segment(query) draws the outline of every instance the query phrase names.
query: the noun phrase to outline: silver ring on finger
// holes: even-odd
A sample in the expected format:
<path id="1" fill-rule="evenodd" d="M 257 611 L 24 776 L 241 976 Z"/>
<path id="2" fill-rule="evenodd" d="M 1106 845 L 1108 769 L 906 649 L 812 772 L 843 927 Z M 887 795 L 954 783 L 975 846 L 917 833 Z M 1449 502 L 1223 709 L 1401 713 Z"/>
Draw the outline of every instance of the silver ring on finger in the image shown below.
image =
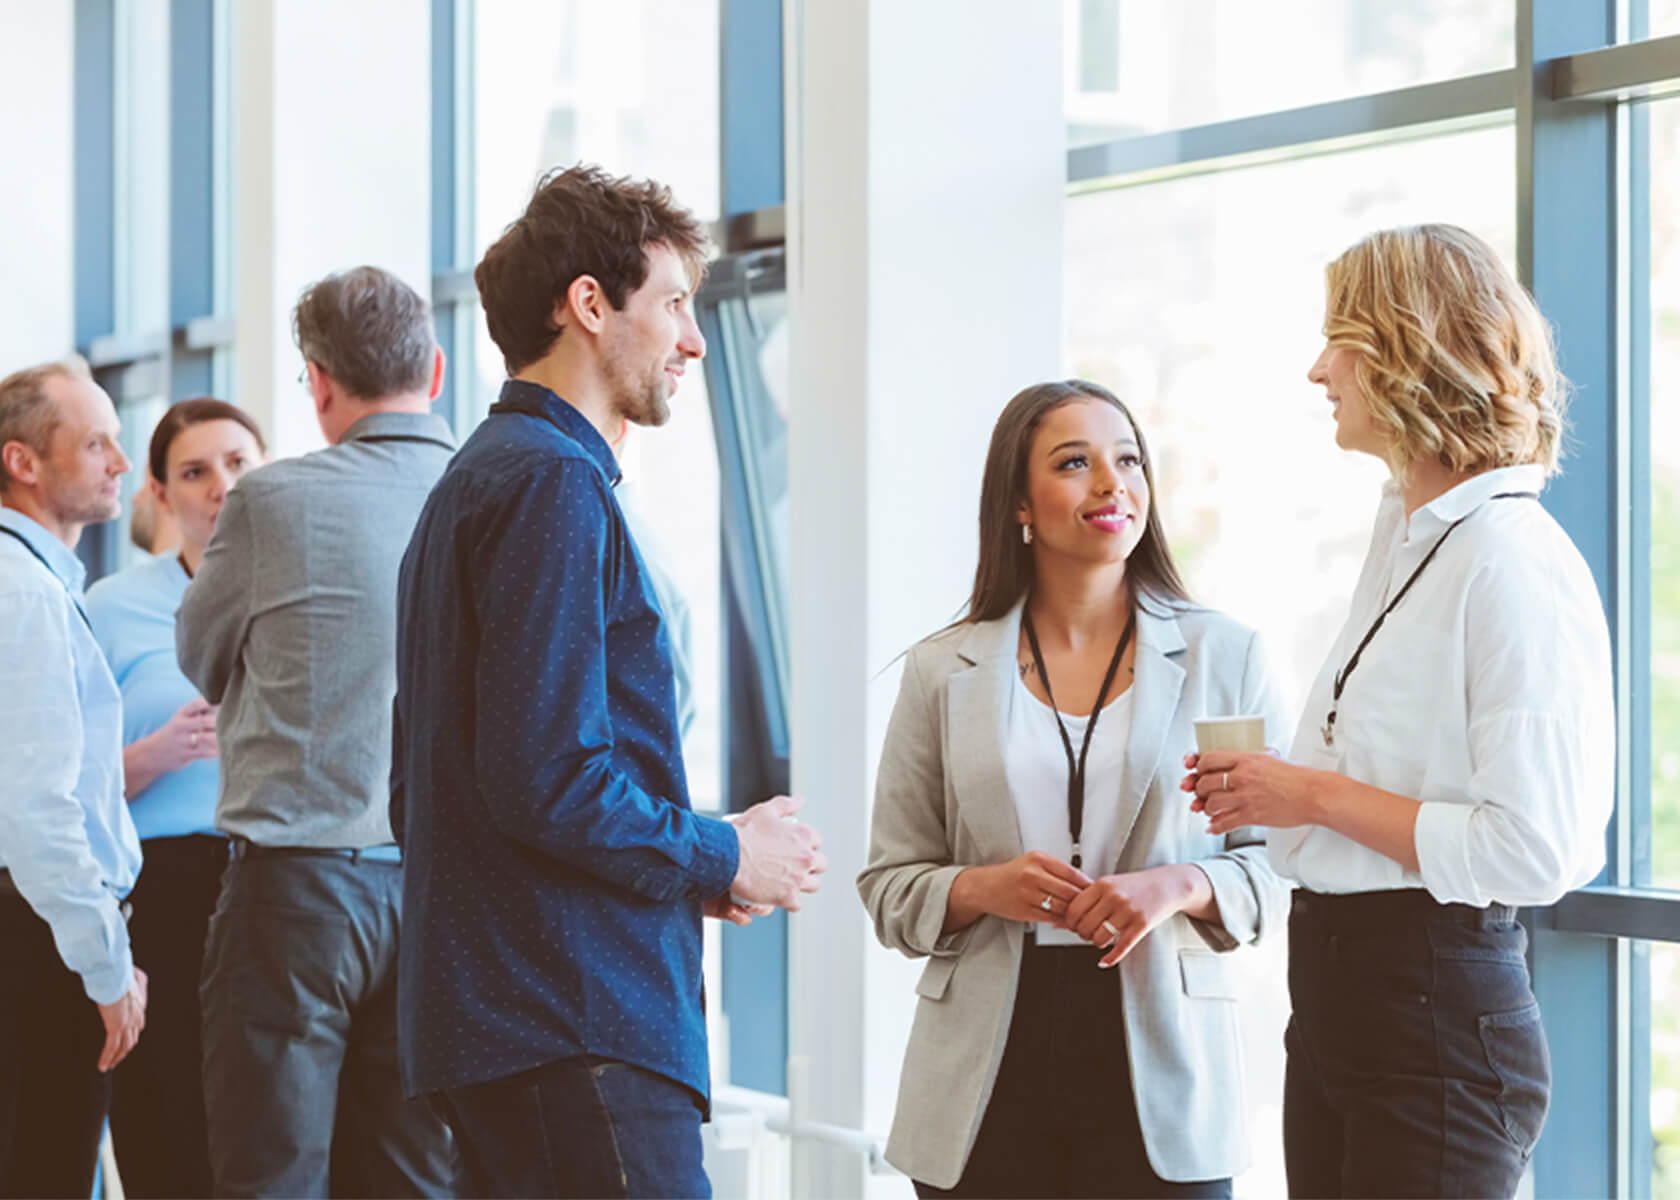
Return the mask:
<path id="1" fill-rule="evenodd" d="M 200 740 L 200 735 L 196 732 L 190 733 L 189 742 L 189 747 L 194 750 L 198 747 Z"/>
<path id="2" fill-rule="evenodd" d="M 1046 893 L 1039 905 L 1041 910 L 1047 912 L 1052 911 L 1053 901 L 1051 894 Z"/>
<path id="3" fill-rule="evenodd" d="M 1101 923 L 1103 928 L 1116 938 L 1120 937 L 1120 932 L 1116 926 L 1110 921 L 1105 919 Z"/>
<path id="4" fill-rule="evenodd" d="M 1232 790 L 1229 780 L 1230 776 L 1228 771 L 1223 773 L 1223 790 L 1228 791 Z"/>

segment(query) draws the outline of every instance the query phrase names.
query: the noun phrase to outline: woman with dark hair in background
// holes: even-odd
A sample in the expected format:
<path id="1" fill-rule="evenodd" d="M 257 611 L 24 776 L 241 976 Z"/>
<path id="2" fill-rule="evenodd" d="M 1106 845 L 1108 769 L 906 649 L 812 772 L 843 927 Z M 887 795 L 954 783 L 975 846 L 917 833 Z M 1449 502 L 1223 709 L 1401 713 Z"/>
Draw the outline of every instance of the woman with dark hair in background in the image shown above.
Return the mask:
<path id="1" fill-rule="evenodd" d="M 220 400 L 201 398 L 178 402 L 161 417 L 150 442 L 148 487 L 159 512 L 175 519 L 180 533 L 180 550 L 138 563 L 95 584 L 87 593 L 87 614 L 123 695 L 125 793 L 142 843 L 144 867 L 133 893 L 130 935 L 150 977 L 147 1031 L 116 1074 L 111 1115 L 112 1134 L 124 1190 L 129 1196 L 211 1196 L 201 1077 L 198 989 L 202 951 L 228 848 L 212 824 L 218 791 L 216 714 L 177 667 L 174 614 L 211 538 L 224 498 L 236 481 L 265 458 L 263 435 L 249 414 Z"/>
<path id="2" fill-rule="evenodd" d="M 1222 954 L 1255 941 L 1281 921 L 1287 893 L 1269 866 L 1259 830 L 1208 834 L 1175 793 L 1177 756 L 1194 743 L 1193 720 L 1206 714 L 1265 714 L 1270 735 L 1284 727 L 1254 633 L 1189 601 L 1164 539 L 1145 436 L 1117 397 L 1090 382 L 1072 381 L 1031 386 L 1011 400 L 995 426 L 981 484 L 979 562 L 966 618 L 909 651 L 879 770 L 869 859 L 858 886 L 884 945 L 927 959 L 887 1154 L 925 1196 L 1227 1196 L 1246 1159 L 1234 967 Z"/>
<path id="3" fill-rule="evenodd" d="M 1215 833 L 1236 826 L 1269 826 L 1272 862 L 1300 884 L 1289 921 L 1291 992 L 1283 1128 L 1292 1196 L 1512 1196 L 1518 1187 L 1549 1107 L 1550 1061 L 1515 909 L 1551 903 L 1598 873 L 1614 791 L 1615 734 L 1608 629 L 1589 567 L 1538 497 L 1558 463 L 1564 393 L 1546 321 L 1488 244 L 1454 225 L 1424 225 L 1379 232 L 1354 245 L 1328 267 L 1324 348 L 1307 377 L 1327 390 L 1340 448 L 1381 457 L 1391 470 L 1349 616 L 1311 692 L 1288 762 L 1263 754 L 1190 756 L 1186 781 Z"/>

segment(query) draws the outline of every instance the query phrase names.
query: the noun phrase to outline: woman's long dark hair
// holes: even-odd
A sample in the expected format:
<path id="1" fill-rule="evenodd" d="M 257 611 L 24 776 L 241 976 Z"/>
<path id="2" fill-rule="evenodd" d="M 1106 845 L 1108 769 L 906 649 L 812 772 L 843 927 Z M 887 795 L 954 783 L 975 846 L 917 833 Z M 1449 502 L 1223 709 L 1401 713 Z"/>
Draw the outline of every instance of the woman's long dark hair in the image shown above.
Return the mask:
<path id="1" fill-rule="evenodd" d="M 1151 455 L 1143 430 L 1124 404 L 1109 390 L 1088 381 L 1073 379 L 1035 385 L 1022 390 L 1009 401 L 994 427 L 985 464 L 979 512 L 979 557 L 972 591 L 962 622 L 974 623 L 1001 618 L 1030 591 L 1034 577 L 1032 549 L 1022 541 L 1017 512 L 1027 493 L 1028 459 L 1036 432 L 1046 414 L 1074 400 L 1094 399 L 1109 403 L 1124 416 L 1135 434 L 1150 495 L 1144 534 L 1127 561 L 1126 575 L 1134 602 L 1140 605 L 1150 600 L 1172 609 L 1193 604 L 1172 557 L 1159 516 Z"/>

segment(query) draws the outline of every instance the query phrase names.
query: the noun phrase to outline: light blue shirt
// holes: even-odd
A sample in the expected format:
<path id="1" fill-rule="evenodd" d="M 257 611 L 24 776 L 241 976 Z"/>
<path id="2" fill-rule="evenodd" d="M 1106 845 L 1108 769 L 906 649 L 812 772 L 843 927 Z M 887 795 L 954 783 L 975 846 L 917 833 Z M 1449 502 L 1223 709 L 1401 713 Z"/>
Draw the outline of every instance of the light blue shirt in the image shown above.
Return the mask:
<path id="1" fill-rule="evenodd" d="M 198 698 L 198 691 L 178 667 L 175 648 L 175 615 L 190 579 L 174 553 L 144 561 L 95 583 L 87 592 L 86 608 L 96 637 L 122 695 L 122 742 L 127 747 L 162 728 L 182 706 Z M 160 776 L 130 800 L 129 809 L 141 840 L 214 833 L 214 814 L 219 783 L 217 759 L 205 758 Z"/>
<path id="2" fill-rule="evenodd" d="M 135 883 L 141 864 L 139 840 L 123 796 L 120 693 L 92 632 L 78 608 L 86 571 L 72 552 L 38 523 L 15 510 L 0 507 L 0 527 L 19 536 L 0 535 L 0 740 L 5 762 L 0 774 L 0 863 L 31 908 L 49 924 L 62 961 L 82 977 L 87 995 L 98 1004 L 113 1004 L 132 987 L 133 967 L 127 928 L 118 904 Z"/>

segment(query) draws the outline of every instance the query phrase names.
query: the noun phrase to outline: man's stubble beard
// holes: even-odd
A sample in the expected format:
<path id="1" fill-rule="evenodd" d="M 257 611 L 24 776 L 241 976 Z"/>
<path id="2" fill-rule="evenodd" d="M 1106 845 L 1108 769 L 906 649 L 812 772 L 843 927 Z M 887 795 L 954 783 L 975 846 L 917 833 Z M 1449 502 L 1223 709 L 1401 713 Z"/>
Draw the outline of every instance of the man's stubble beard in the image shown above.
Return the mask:
<path id="1" fill-rule="evenodd" d="M 615 415 L 629 422 L 646 427 L 662 427 L 670 418 L 670 409 L 664 367 L 660 366 L 656 378 L 650 381 L 638 381 L 620 353 L 610 354 L 606 364 L 608 378 L 613 391 Z"/>

